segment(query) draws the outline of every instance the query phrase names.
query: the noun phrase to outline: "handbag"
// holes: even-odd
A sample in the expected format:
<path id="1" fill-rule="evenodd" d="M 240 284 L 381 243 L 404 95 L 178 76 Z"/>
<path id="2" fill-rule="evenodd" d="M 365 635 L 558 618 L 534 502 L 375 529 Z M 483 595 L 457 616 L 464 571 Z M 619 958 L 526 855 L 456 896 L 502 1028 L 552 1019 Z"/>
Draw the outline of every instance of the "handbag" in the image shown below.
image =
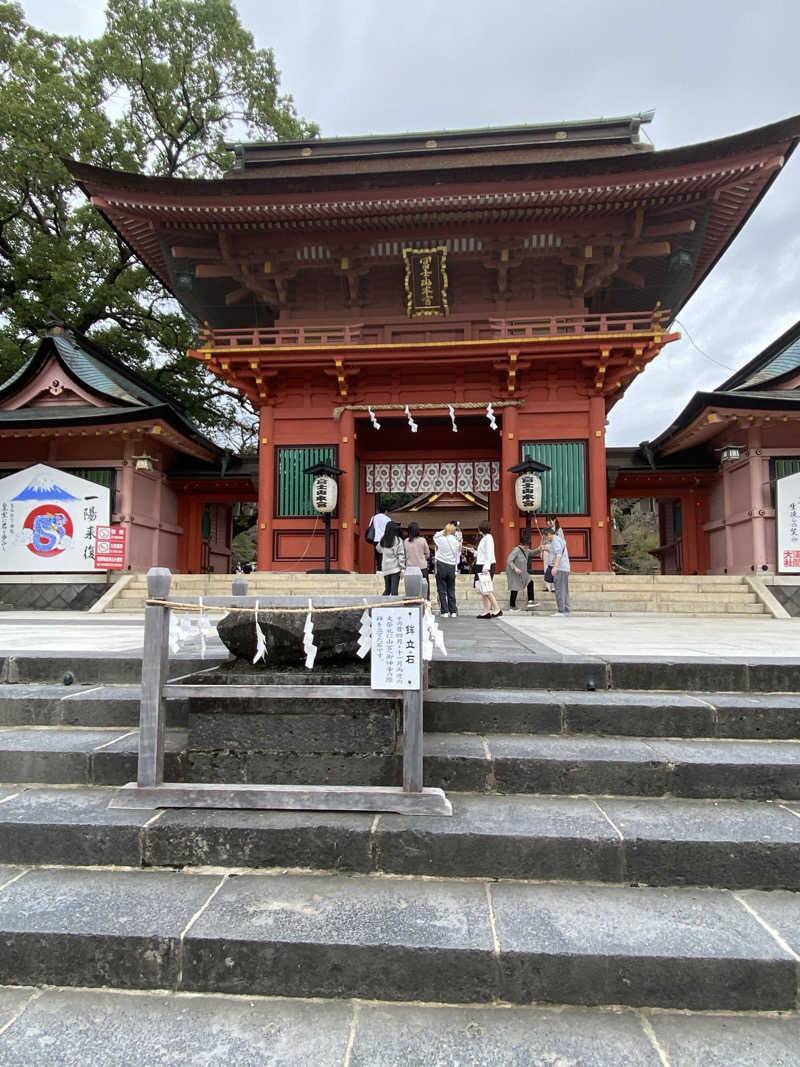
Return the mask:
<path id="1" fill-rule="evenodd" d="M 480 572 L 476 577 L 475 582 L 475 587 L 478 592 L 482 594 L 488 594 L 493 592 L 493 583 L 491 575 L 492 574 Z"/>
<path id="2" fill-rule="evenodd" d="M 369 543 L 374 545 L 376 541 L 374 523 L 371 521 L 365 533 L 365 540 Z"/>
<path id="3" fill-rule="evenodd" d="M 552 568 L 549 564 L 544 573 L 544 582 L 548 584 L 552 584 L 554 582 L 554 578 Z"/>

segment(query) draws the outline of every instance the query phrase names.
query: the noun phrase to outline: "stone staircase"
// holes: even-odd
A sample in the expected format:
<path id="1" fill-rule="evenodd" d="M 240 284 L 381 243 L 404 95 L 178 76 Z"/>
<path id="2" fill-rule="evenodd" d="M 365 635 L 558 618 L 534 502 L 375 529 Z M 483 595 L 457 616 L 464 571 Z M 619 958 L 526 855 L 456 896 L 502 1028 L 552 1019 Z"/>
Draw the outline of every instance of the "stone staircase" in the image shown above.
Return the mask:
<path id="1" fill-rule="evenodd" d="M 800 1058 L 797 1006 L 800 936 L 800 666 L 783 662 L 688 661 L 669 664 L 540 656 L 496 648 L 475 654 L 475 622 L 453 621 L 451 657 L 433 662 L 426 701 L 425 784 L 443 786 L 453 803 L 453 818 L 343 813 L 109 810 L 110 789 L 135 777 L 138 708 L 135 658 L 74 660 L 75 686 L 56 685 L 65 661 L 17 656 L 0 691 L 0 782 L 0 852 L 0 985 L 29 989 L 18 1022 L 0 1033 L 0 1054 L 15 1034 L 33 1063 L 32 1033 L 72 1031 L 64 1020 L 120 1016 L 133 1042 L 148 1003 L 166 1033 L 168 1020 L 216 1010 L 217 1031 L 244 1026 L 240 1014 L 248 1004 L 254 1036 L 269 1042 L 277 1019 L 296 1045 L 287 1059 L 233 1059 L 228 1062 L 613 1064 L 796 1063 Z M 188 702 L 169 701 L 168 777 L 181 778 Z M 311 1049 L 327 1019 L 333 1028 L 325 1056 Z M 681 1058 L 711 1041 L 719 1059 Z M 119 1002 L 108 989 L 162 992 Z M 514 1048 L 538 1049 L 539 1059 L 515 1059 Z M 19 989 L 0 990 L 0 1014 L 6 997 L 16 1005 Z M 754 1046 L 756 1059 L 737 1058 Z"/>
<path id="2" fill-rule="evenodd" d="M 602 573 L 575 574 L 570 579 L 572 609 L 575 614 L 665 613 L 696 616 L 733 615 L 773 616 L 743 576 L 672 576 L 618 575 Z M 379 596 L 383 588 L 382 579 L 372 574 L 314 575 L 301 572 L 258 572 L 248 576 L 248 592 L 253 595 L 351 595 L 359 598 Z M 178 574 L 173 577 L 172 595 L 229 595 L 231 590 L 232 575 L 186 575 Z M 102 608 L 108 612 L 138 612 L 144 609 L 146 597 L 146 574 L 135 574 Z M 457 600 L 463 611 L 474 614 L 481 606 L 470 574 L 457 577 Z M 536 610 L 545 613 L 554 611 L 554 598 L 543 590 L 541 575 L 535 577 Z M 498 598 L 504 608 L 509 603 L 504 571 L 494 579 Z M 524 606 L 524 593 L 519 602 Z"/>

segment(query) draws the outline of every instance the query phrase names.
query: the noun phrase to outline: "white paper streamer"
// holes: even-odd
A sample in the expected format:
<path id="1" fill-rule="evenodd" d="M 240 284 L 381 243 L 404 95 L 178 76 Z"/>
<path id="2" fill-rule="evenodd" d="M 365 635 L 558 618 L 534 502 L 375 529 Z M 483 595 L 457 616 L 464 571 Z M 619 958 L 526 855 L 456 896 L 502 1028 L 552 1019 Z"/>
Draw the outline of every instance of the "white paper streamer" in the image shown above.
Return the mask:
<path id="1" fill-rule="evenodd" d="M 201 660 L 205 660 L 206 648 L 206 619 L 204 609 L 202 596 L 198 597 L 198 602 L 200 609 L 198 626 L 200 638 L 200 654 Z"/>
<path id="2" fill-rule="evenodd" d="M 371 406 L 368 406 L 368 411 L 371 422 L 373 426 L 376 430 L 380 430 L 381 425 L 376 416 Z"/>
<path id="3" fill-rule="evenodd" d="M 437 620 L 430 608 L 430 604 L 427 604 L 423 615 L 422 638 L 422 656 L 424 661 L 431 661 L 433 654 L 434 646 L 440 650 L 443 655 L 448 656 L 444 640 L 444 636 L 438 625 Z"/>
<path id="4" fill-rule="evenodd" d="M 317 649 L 313 639 L 312 600 L 310 597 L 308 603 L 309 608 L 304 625 L 304 631 L 303 646 L 306 657 L 305 665 L 307 669 L 312 669 L 314 665 Z"/>
<path id="5" fill-rule="evenodd" d="M 173 611 L 170 621 L 169 644 L 170 653 L 177 654 L 185 644 L 189 643 L 195 635 L 196 631 L 193 620 L 189 617 L 184 615 L 178 617 Z"/>
<path id="6" fill-rule="evenodd" d="M 254 620 L 256 640 L 256 653 L 253 659 L 253 664 L 257 663 L 260 659 L 266 662 L 267 647 L 264 635 L 259 623 L 258 617 L 259 601 L 256 600 L 254 608 Z"/>
<path id="7" fill-rule="evenodd" d="M 407 417 L 410 429 L 412 433 L 416 433 L 418 429 L 418 424 L 414 420 L 408 405 L 405 405 L 405 413 Z"/>
<path id="8" fill-rule="evenodd" d="M 497 430 L 498 428 L 492 404 L 490 403 L 487 405 L 486 416 L 489 421 L 489 427 L 494 430 Z"/>
<path id="9" fill-rule="evenodd" d="M 359 634 L 359 640 L 357 654 L 362 660 L 370 652 L 372 643 L 371 630 L 371 618 L 369 610 L 365 609 L 361 616 Z"/>
<path id="10" fill-rule="evenodd" d="M 453 405 L 449 404 L 448 407 L 450 417 L 452 425 L 452 430 L 454 433 L 458 432 L 458 428 L 456 424 L 456 420 Z"/>

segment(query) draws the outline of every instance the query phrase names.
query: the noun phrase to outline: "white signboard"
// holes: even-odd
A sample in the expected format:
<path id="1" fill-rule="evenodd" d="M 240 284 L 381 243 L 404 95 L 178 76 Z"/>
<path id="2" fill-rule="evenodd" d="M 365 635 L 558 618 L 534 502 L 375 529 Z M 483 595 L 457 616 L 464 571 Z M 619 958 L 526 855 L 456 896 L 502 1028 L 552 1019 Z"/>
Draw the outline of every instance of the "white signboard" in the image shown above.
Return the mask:
<path id="1" fill-rule="evenodd" d="M 800 472 L 777 480 L 776 487 L 777 572 L 787 574 L 800 573 Z"/>
<path id="2" fill-rule="evenodd" d="M 109 525 L 110 515 L 110 493 L 108 488 L 38 463 L 19 473 L 0 479 L 0 572 L 15 573 L 63 572 L 72 573 L 94 571 L 95 529 L 97 524 Z"/>
<path id="3" fill-rule="evenodd" d="M 398 607 L 376 608 L 372 610 L 371 623 L 371 686 L 375 689 L 398 690 L 419 690 L 421 686 L 420 617 L 419 607 L 415 605 L 410 607 Z"/>

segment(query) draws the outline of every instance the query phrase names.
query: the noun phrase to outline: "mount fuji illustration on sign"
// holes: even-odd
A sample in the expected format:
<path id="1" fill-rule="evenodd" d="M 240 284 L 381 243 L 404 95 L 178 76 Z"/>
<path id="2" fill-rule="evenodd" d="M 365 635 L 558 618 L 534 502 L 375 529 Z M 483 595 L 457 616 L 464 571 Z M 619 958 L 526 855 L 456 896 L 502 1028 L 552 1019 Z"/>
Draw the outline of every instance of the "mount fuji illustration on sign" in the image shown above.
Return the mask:
<path id="1" fill-rule="evenodd" d="M 80 499 L 55 483 L 49 471 L 43 471 L 36 475 L 22 491 L 11 499 L 18 501 L 28 501 L 75 500 Z"/>

